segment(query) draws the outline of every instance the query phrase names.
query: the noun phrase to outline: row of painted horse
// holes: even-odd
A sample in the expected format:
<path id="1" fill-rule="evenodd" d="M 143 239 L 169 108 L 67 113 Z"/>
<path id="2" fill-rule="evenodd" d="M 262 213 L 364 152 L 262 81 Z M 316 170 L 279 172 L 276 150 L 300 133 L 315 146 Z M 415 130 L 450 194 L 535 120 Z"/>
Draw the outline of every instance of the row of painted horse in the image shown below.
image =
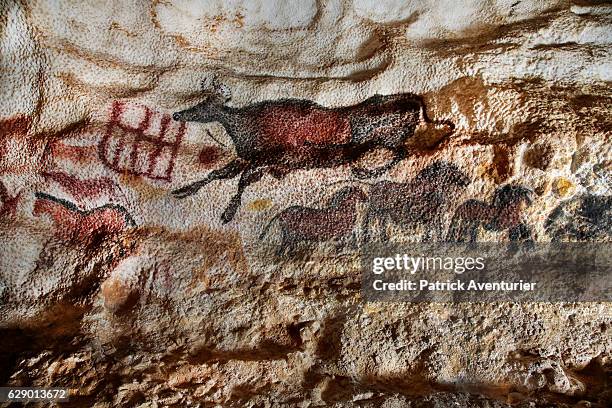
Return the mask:
<path id="1" fill-rule="evenodd" d="M 332 196 L 323 208 L 292 206 L 283 210 L 271 219 L 260 235 L 260 239 L 265 238 L 274 225 L 278 225 L 281 237 L 279 251 L 293 252 L 301 242 L 320 242 L 329 241 L 357 243 L 358 204 L 364 204 L 365 210 L 360 230 L 364 241 L 388 241 L 387 228 L 391 224 L 404 228 L 423 228 L 425 235 L 424 240 L 456 242 L 475 242 L 480 231 L 507 232 L 510 241 L 523 241 L 531 239 L 531 233 L 523 218 L 523 210 L 531 204 L 531 190 L 515 185 L 506 185 L 496 189 L 488 202 L 471 199 L 454 208 L 455 200 L 469 184 L 469 180 L 455 165 L 439 161 L 425 168 L 410 181 L 403 183 L 384 181 L 372 184 L 357 181 L 368 186 L 367 193 L 360 187 L 353 185 L 342 188 Z M 450 214 L 455 210 L 448 230 L 443 229 L 445 214 Z M 378 235 L 373 234 L 375 224 Z"/>

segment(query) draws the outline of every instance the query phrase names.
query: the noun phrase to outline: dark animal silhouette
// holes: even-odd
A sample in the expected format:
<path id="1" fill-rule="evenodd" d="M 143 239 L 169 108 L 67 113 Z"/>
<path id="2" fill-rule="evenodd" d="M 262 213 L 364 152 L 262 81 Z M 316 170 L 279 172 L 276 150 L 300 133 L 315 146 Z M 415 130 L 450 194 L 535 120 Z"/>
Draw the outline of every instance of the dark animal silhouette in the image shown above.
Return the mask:
<path id="1" fill-rule="evenodd" d="M 483 228 L 487 231 L 499 232 L 508 230 L 510 241 L 527 241 L 531 239 L 531 232 L 529 228 L 523 221 L 522 210 L 531 204 L 531 190 L 515 185 L 506 185 L 497 189 L 494 193 L 490 204 L 475 199 L 467 200 L 456 209 L 447 235 L 447 242 L 476 242 L 479 228 Z"/>
<path id="2" fill-rule="evenodd" d="M 376 95 L 356 105 L 338 108 L 327 108 L 308 100 L 288 99 L 261 102 L 241 108 L 228 107 L 225 103 L 230 99 L 229 90 L 213 80 L 205 100 L 192 108 L 173 114 L 174 119 L 179 121 L 220 122 L 232 140 L 238 157 L 222 168 L 209 173 L 206 178 L 174 191 L 178 198 L 190 196 L 212 181 L 220 179 L 229 179 L 241 174 L 237 193 L 233 196 L 221 218 L 225 223 L 232 220 L 240 204 L 242 195 L 247 186 L 260 180 L 266 171 L 278 179 L 295 169 L 328 168 L 354 163 L 367 153 L 377 148 L 384 148 L 394 152 L 394 157 L 385 165 L 376 169 L 353 168 L 353 172 L 361 179 L 381 174 L 407 156 L 405 141 L 413 135 L 419 123 L 435 123 L 448 125 L 452 132 L 453 126 L 448 122 L 434 122 L 428 119 L 421 96 L 410 94 Z"/>
<path id="3" fill-rule="evenodd" d="M 551 238 L 553 242 L 565 241 L 584 242 L 603 241 L 607 242 L 612 241 L 612 196 L 599 196 L 587 194 L 570 199 L 561 203 L 554 209 L 547 219 L 545 226 L 546 232 Z"/>
<path id="4" fill-rule="evenodd" d="M 421 225 L 427 227 L 425 240 L 430 240 L 434 234 L 438 239 L 443 240 L 443 216 L 448 210 L 448 206 L 459 192 L 469 184 L 469 179 L 453 164 L 438 161 L 430 165 L 417 174 L 411 182 L 399 183 L 388 181 L 382 181 L 372 185 L 369 191 L 369 200 L 363 223 L 364 240 L 368 242 L 371 238 L 370 227 L 371 221 L 378 221 L 379 239 L 383 241 L 387 240 L 386 228 L 389 220 L 402 227 L 417 226 Z"/>
<path id="5" fill-rule="evenodd" d="M 357 203 L 366 200 L 366 195 L 358 188 L 350 186 L 342 189 L 331 198 L 326 208 L 313 208 L 301 206 L 292 206 L 285 209 L 271 219 L 260 235 L 262 240 L 275 222 L 280 226 L 281 238 L 278 254 L 284 252 L 293 253 L 300 242 L 322 242 L 332 240 L 342 240 L 354 233 L 357 216 Z"/>

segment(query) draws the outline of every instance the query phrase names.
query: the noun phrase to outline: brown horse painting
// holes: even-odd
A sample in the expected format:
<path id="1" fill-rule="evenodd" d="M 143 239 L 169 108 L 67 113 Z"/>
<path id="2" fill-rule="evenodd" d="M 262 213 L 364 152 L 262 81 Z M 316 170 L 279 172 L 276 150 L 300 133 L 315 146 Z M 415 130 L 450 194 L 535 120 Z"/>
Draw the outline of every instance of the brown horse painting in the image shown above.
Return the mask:
<path id="1" fill-rule="evenodd" d="M 365 194 L 358 188 L 350 186 L 342 189 L 330 199 L 327 208 L 315 208 L 300 206 L 292 206 L 285 209 L 271 219 L 260 235 L 260 239 L 264 238 L 273 224 L 278 222 L 281 232 L 281 242 L 277 253 L 281 255 L 282 252 L 293 253 L 300 242 L 321 242 L 333 240 L 340 241 L 348 238 L 352 233 L 356 244 L 355 231 L 355 226 L 357 218 L 357 203 L 367 200 Z"/>
<path id="2" fill-rule="evenodd" d="M 443 216 L 449 209 L 457 193 L 466 187 L 470 182 L 466 175 L 453 164 L 440 161 L 437 161 L 419 172 L 412 181 L 402 183 L 383 181 L 373 184 L 369 191 L 369 198 L 362 228 L 365 241 L 371 241 L 371 224 L 376 221 L 378 225 L 378 238 L 382 241 L 388 241 L 386 230 L 390 221 L 401 227 L 410 227 L 421 226 L 425 227 L 425 240 L 436 239 L 443 240 Z"/>
<path id="3" fill-rule="evenodd" d="M 544 226 L 547 233 L 551 238 L 553 242 L 571 241 L 572 242 L 612 242 L 612 196 L 601 196 L 590 194 L 584 194 L 565 201 L 560 204 L 551 212 L 546 221 Z"/>
<path id="4" fill-rule="evenodd" d="M 480 227 L 487 231 L 501 232 L 507 230 L 510 241 L 528 241 L 531 237 L 531 232 L 529 228 L 523 221 L 522 211 L 531 204 L 531 191 L 523 187 L 515 185 L 506 185 L 497 189 L 494 193 L 490 204 L 477 200 L 472 199 L 465 202 L 456 209 L 447 236 L 447 242 L 476 242 Z"/>

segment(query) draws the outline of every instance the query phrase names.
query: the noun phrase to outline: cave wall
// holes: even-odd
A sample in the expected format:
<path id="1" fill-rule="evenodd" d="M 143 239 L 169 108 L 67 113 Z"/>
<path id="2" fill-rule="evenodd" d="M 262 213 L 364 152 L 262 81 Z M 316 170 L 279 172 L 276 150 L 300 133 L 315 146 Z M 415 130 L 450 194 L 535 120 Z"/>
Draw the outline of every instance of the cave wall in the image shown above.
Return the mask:
<path id="1" fill-rule="evenodd" d="M 611 303 L 401 303 L 365 302 L 361 295 L 358 257 L 351 245 L 333 245 L 325 236 L 362 239 L 367 200 L 349 210 L 349 227 L 302 212 L 295 228 L 322 242 L 287 248 L 279 215 L 294 207 L 328 208 L 352 186 L 367 195 L 376 182 L 412 183 L 410 199 L 419 204 L 441 196 L 435 221 L 444 240 L 457 209 L 472 199 L 492 208 L 504 187 L 523 192 L 511 197 L 513 225 L 475 230 L 479 241 L 507 243 L 520 222 L 531 241 L 611 242 L 611 6 L 604 1 L 439 1 L 303 0 L 35 2 L 0 1 L 0 382 L 9 385 L 65 386 L 78 390 L 70 403 L 102 406 L 383 406 L 563 406 L 604 406 L 609 400 Z M 257 165 L 241 172 L 257 171 L 231 215 L 226 211 L 239 187 L 238 174 L 203 185 L 193 194 L 182 198 L 184 188 L 238 159 L 251 141 L 234 139 L 220 121 L 176 121 L 172 114 L 191 108 L 205 99 L 235 110 L 256 106 L 236 128 L 240 134 L 267 141 L 258 152 Z M 414 130 L 401 143 L 405 158 L 381 173 L 362 179 L 358 170 L 382 169 L 393 160 L 394 150 L 377 145 L 362 152 L 356 129 L 374 129 L 385 141 L 399 123 L 410 123 Z M 411 223 L 387 226 L 388 239 L 402 242 L 426 240 L 435 225 L 426 208 Z M 413 116 L 403 113 L 380 114 L 386 103 L 378 95 L 399 95 L 418 105 Z M 466 182 L 439 182 L 430 170 L 442 164 Z M 421 192 L 423 176 L 434 191 Z M 279 143 L 294 157 L 275 150 Z"/>

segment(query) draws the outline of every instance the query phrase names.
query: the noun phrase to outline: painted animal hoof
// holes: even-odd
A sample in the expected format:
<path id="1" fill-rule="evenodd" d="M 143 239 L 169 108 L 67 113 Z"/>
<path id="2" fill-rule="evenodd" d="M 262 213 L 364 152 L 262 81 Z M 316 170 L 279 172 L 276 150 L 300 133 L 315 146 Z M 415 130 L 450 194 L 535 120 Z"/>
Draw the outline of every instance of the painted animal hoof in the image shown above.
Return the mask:
<path id="1" fill-rule="evenodd" d="M 230 209 L 226 209 L 223 213 L 221 217 L 223 224 L 226 224 L 233 220 L 234 216 L 235 216 L 236 210 Z"/>
<path id="2" fill-rule="evenodd" d="M 189 185 L 185 187 L 172 191 L 172 193 L 176 198 L 180 199 L 185 198 L 194 194 L 200 189 L 200 187 L 197 183 L 195 184 Z"/>

